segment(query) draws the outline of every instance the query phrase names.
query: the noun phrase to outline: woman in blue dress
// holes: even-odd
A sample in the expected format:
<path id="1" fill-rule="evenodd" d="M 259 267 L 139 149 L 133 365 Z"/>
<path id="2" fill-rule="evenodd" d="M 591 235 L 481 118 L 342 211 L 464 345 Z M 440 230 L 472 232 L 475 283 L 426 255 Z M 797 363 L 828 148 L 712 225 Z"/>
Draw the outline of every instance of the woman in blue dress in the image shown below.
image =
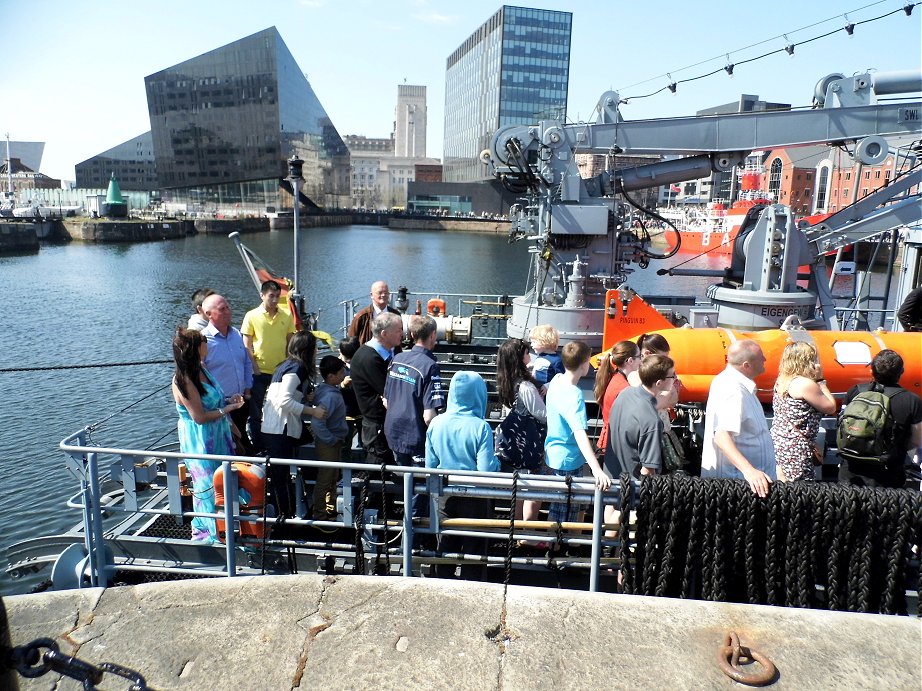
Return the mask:
<path id="1" fill-rule="evenodd" d="M 172 391 L 179 417 L 178 430 L 181 452 L 191 456 L 184 461 L 191 477 L 194 512 L 214 513 L 216 509 L 213 476 L 221 463 L 190 457 L 195 454 L 233 455 L 235 450 L 228 413 L 243 406 L 245 400 L 238 394 L 227 400 L 219 385 L 202 365 L 208 351 L 207 339 L 198 331 L 178 328 L 172 343 L 175 369 L 172 385 Z M 217 541 L 215 519 L 196 517 L 192 521 L 192 540 Z"/>

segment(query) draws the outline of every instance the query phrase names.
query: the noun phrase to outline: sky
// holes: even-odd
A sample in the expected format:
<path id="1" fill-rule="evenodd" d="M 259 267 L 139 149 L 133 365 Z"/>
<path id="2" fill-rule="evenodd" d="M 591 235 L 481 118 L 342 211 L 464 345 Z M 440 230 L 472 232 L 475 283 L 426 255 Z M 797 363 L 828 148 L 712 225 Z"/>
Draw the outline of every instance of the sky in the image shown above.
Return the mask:
<path id="1" fill-rule="evenodd" d="M 398 83 L 427 86 L 428 126 L 427 155 L 441 159 L 446 58 L 502 5 L 499 0 L 165 0 L 150 2 L 45 0 L 0 0 L 0 45 L 5 55 L 0 102 L 0 137 L 8 133 L 13 141 L 45 141 L 41 173 L 73 181 L 75 165 L 150 129 L 143 77 L 275 25 L 340 134 L 388 137 L 392 130 Z M 732 78 L 724 72 L 645 98 L 632 98 L 620 108 L 624 120 L 693 115 L 699 109 L 736 101 L 744 93 L 797 106 L 809 106 L 816 82 L 830 73 L 854 74 L 869 71 L 922 70 L 922 4 L 908 17 L 900 9 L 908 0 L 776 0 L 756 3 L 725 0 L 639 2 L 624 0 L 524 0 L 517 5 L 573 12 L 568 118 L 574 121 L 590 120 L 601 93 L 616 89 L 622 98 L 642 96 L 677 81 L 736 64 Z M 832 31 L 832 36 L 796 46 L 793 58 L 782 52 L 744 65 L 742 61 Z M 839 30 L 848 22 L 856 25 L 853 37 Z M 895 10 L 899 12 L 879 20 L 861 23 Z"/>

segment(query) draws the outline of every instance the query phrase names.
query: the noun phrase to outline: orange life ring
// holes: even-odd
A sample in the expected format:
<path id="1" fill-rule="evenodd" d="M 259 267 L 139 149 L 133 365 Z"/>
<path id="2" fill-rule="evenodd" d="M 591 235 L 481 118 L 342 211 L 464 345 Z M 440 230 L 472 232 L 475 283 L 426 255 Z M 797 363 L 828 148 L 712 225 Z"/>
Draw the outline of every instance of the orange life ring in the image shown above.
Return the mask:
<path id="1" fill-rule="evenodd" d="M 432 298 L 427 303 L 427 314 L 431 316 L 445 316 L 447 312 L 446 309 L 446 305 L 445 301 L 439 298 Z"/>
<path id="2" fill-rule="evenodd" d="M 263 516 L 266 483 L 264 467 L 244 462 L 235 462 L 231 464 L 236 471 L 239 490 L 241 516 Z M 224 483 L 223 465 L 214 474 L 214 485 L 216 509 L 219 514 L 224 511 Z M 261 539 L 264 535 L 265 529 L 263 522 L 240 521 L 240 534 L 244 537 L 253 537 Z M 225 541 L 225 521 L 217 520 L 217 533 L 222 542 Z"/>

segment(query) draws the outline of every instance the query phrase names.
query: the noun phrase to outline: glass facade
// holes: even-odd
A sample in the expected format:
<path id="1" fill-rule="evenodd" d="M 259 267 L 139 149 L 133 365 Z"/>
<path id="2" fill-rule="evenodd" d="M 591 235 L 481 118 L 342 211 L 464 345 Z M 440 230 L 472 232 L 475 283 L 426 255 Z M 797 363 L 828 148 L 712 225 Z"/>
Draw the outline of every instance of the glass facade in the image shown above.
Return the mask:
<path id="1" fill-rule="evenodd" d="M 564 119 L 567 103 L 572 13 L 504 6 L 468 38 L 447 60 L 444 141 L 444 181 L 461 182 L 487 179 L 489 173 L 478 157 L 489 145 L 493 135 L 502 125 L 531 124 L 543 119 Z"/>
<path id="2" fill-rule="evenodd" d="M 304 194 L 319 205 L 329 208 L 347 206 L 350 198 L 350 162 L 348 150 L 276 29 L 272 27 L 154 74 L 145 78 L 157 173 L 164 200 L 210 205 L 221 203 L 282 207 L 291 205 L 291 196 L 279 190 L 279 179 L 288 175 L 287 160 L 294 153 L 304 160 Z"/>
<path id="3" fill-rule="evenodd" d="M 111 174 L 115 175 L 121 189 L 126 191 L 130 190 L 150 192 L 158 189 L 158 185 L 153 150 L 152 133 L 150 131 L 116 146 L 75 166 L 77 188 L 107 188 Z"/>

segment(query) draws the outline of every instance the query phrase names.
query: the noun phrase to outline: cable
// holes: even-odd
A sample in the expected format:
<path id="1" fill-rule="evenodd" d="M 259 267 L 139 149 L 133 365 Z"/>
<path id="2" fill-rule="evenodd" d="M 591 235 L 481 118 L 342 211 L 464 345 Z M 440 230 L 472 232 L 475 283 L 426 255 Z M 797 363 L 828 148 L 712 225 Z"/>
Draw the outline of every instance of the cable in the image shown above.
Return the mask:
<path id="1" fill-rule="evenodd" d="M 694 81 L 723 72 L 727 69 L 722 66 L 710 72 L 696 76 L 678 80 L 673 80 L 670 76 L 672 72 L 678 73 L 722 58 L 785 37 L 787 33 L 794 34 L 836 19 L 843 15 L 837 14 L 832 17 L 814 23 L 750 45 L 691 65 L 672 70 L 668 73 L 639 82 L 623 88 L 629 89 L 659 79 L 668 78 L 670 83 L 656 91 L 646 94 L 621 98 L 621 103 L 627 103 L 632 100 L 647 98 L 667 90 L 674 92 L 677 85 Z M 798 45 L 804 45 L 846 30 L 844 26 L 834 30 L 800 41 L 790 43 L 786 46 L 764 53 L 755 57 L 732 62 L 734 67 L 757 61 L 778 53 L 783 53 L 793 54 L 793 48 Z M 922 2 L 914 2 L 878 16 L 852 23 L 853 27 L 877 21 L 898 13 L 907 13 L 911 13 L 912 9 Z M 882 1 L 851 10 L 845 13 L 854 13 L 881 3 Z"/>

